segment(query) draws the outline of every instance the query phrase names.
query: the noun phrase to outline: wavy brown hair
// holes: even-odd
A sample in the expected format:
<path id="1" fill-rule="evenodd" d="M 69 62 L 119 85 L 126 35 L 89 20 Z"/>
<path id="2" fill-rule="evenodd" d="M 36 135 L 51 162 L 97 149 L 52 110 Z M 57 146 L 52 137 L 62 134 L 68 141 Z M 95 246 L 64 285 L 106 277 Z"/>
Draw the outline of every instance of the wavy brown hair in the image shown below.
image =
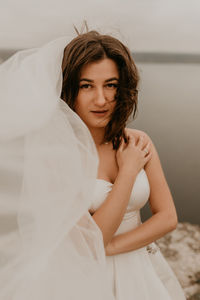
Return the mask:
<path id="1" fill-rule="evenodd" d="M 105 129 L 105 133 L 103 142 L 108 142 L 112 141 L 113 149 L 118 149 L 123 136 L 126 142 L 125 132 L 124 131 L 128 117 L 129 117 L 133 111 L 133 119 L 137 110 L 137 97 L 138 93 L 137 88 L 139 78 L 137 69 L 128 48 L 117 39 L 108 35 L 102 35 L 95 31 L 90 31 L 84 34 L 80 34 L 75 38 L 65 47 L 62 65 L 63 75 L 63 83 L 61 97 L 69 106 L 70 108 L 74 110 L 76 98 L 78 94 L 79 88 L 80 73 L 83 66 L 92 62 L 101 60 L 104 58 L 112 59 L 117 65 L 119 73 L 119 84 L 115 98 L 116 102 L 115 108 Z"/>

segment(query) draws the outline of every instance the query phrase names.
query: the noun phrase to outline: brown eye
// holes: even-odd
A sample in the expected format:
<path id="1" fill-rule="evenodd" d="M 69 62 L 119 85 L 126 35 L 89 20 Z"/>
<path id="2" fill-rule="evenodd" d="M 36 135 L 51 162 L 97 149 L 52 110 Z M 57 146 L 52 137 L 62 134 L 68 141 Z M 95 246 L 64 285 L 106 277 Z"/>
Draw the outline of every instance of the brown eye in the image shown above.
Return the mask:
<path id="1" fill-rule="evenodd" d="M 83 89 L 87 89 L 91 88 L 91 85 L 89 84 L 84 84 L 80 85 L 80 88 Z"/>
<path id="2" fill-rule="evenodd" d="M 118 84 L 112 83 L 108 83 L 106 86 L 107 88 L 112 89 L 116 89 L 118 86 Z"/>

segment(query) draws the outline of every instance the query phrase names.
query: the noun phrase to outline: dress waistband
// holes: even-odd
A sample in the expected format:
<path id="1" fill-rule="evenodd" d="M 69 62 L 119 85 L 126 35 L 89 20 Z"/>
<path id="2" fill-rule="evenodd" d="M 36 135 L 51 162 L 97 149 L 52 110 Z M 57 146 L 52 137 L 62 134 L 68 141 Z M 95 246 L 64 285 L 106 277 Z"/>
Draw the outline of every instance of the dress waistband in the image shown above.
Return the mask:
<path id="1" fill-rule="evenodd" d="M 121 223 L 117 230 L 115 234 L 116 235 L 123 233 L 124 233 L 131 230 L 135 228 L 141 224 L 140 212 L 139 210 L 137 211 L 129 211 L 125 213 Z"/>
<path id="2" fill-rule="evenodd" d="M 125 213 L 123 219 L 124 220 L 126 220 L 138 217 L 140 220 L 140 211 L 129 211 Z"/>

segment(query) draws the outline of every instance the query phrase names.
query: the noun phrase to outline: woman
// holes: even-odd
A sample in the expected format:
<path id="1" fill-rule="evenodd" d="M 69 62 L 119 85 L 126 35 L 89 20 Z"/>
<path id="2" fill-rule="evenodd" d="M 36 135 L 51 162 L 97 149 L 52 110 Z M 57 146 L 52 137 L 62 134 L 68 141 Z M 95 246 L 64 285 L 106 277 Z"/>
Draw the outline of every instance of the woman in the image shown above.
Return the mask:
<path id="1" fill-rule="evenodd" d="M 0 162 L 3 181 L 0 200 L 1 214 L 10 225 L 0 238 L 1 259 L 0 264 L 0 298 L 6 300 L 58 300 L 97 299 L 101 300 L 128 299 L 184 299 L 182 291 L 175 277 L 160 253 L 151 243 L 176 226 L 176 214 L 171 195 L 167 186 L 154 145 L 148 136 L 143 132 L 124 128 L 129 114 L 136 111 L 138 74 L 128 49 L 116 39 L 92 31 L 77 37 L 69 43 L 66 37 L 60 38 L 38 49 L 32 49 L 19 52 L 0 66 L 1 100 L 0 118 L 1 122 L 0 134 L 1 150 Z M 154 216 L 141 225 L 139 211 L 149 198 Z"/>
<path id="2" fill-rule="evenodd" d="M 128 49 L 117 39 L 93 31 L 80 35 L 69 43 L 65 49 L 62 67 L 63 71 L 63 84 L 61 97 L 79 116 L 87 126 L 94 140 L 100 158 L 95 193 L 92 205 L 89 210 L 94 220 L 102 232 L 104 245 L 107 257 L 107 265 L 108 275 L 116 299 L 185 299 L 183 292 L 170 268 L 155 245 L 151 243 L 168 232 L 175 229 L 177 224 L 177 215 L 171 194 L 164 176 L 157 152 L 149 136 L 144 132 L 134 129 L 125 128 L 126 122 L 132 111 L 136 112 L 137 100 L 138 72 Z M 139 209 L 143 206 L 149 200 L 153 216 L 141 225 Z"/>

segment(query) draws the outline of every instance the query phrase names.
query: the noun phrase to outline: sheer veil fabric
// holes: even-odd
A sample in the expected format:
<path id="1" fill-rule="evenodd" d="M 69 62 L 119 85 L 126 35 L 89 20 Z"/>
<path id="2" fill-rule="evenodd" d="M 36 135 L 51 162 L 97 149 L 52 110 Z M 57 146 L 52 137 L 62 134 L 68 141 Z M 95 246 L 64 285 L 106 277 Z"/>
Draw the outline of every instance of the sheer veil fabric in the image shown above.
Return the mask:
<path id="1" fill-rule="evenodd" d="M 100 230 L 88 212 L 94 192 L 93 188 L 97 175 L 98 157 L 95 145 L 88 129 L 79 117 L 60 98 L 62 83 L 62 71 L 61 67 L 64 48 L 69 41 L 67 36 L 56 39 L 42 47 L 18 52 L 0 66 L 0 198 L 0 300 L 61 300 L 96 299 L 113 300 L 112 291 L 106 280 L 106 266 L 102 235 Z"/>

